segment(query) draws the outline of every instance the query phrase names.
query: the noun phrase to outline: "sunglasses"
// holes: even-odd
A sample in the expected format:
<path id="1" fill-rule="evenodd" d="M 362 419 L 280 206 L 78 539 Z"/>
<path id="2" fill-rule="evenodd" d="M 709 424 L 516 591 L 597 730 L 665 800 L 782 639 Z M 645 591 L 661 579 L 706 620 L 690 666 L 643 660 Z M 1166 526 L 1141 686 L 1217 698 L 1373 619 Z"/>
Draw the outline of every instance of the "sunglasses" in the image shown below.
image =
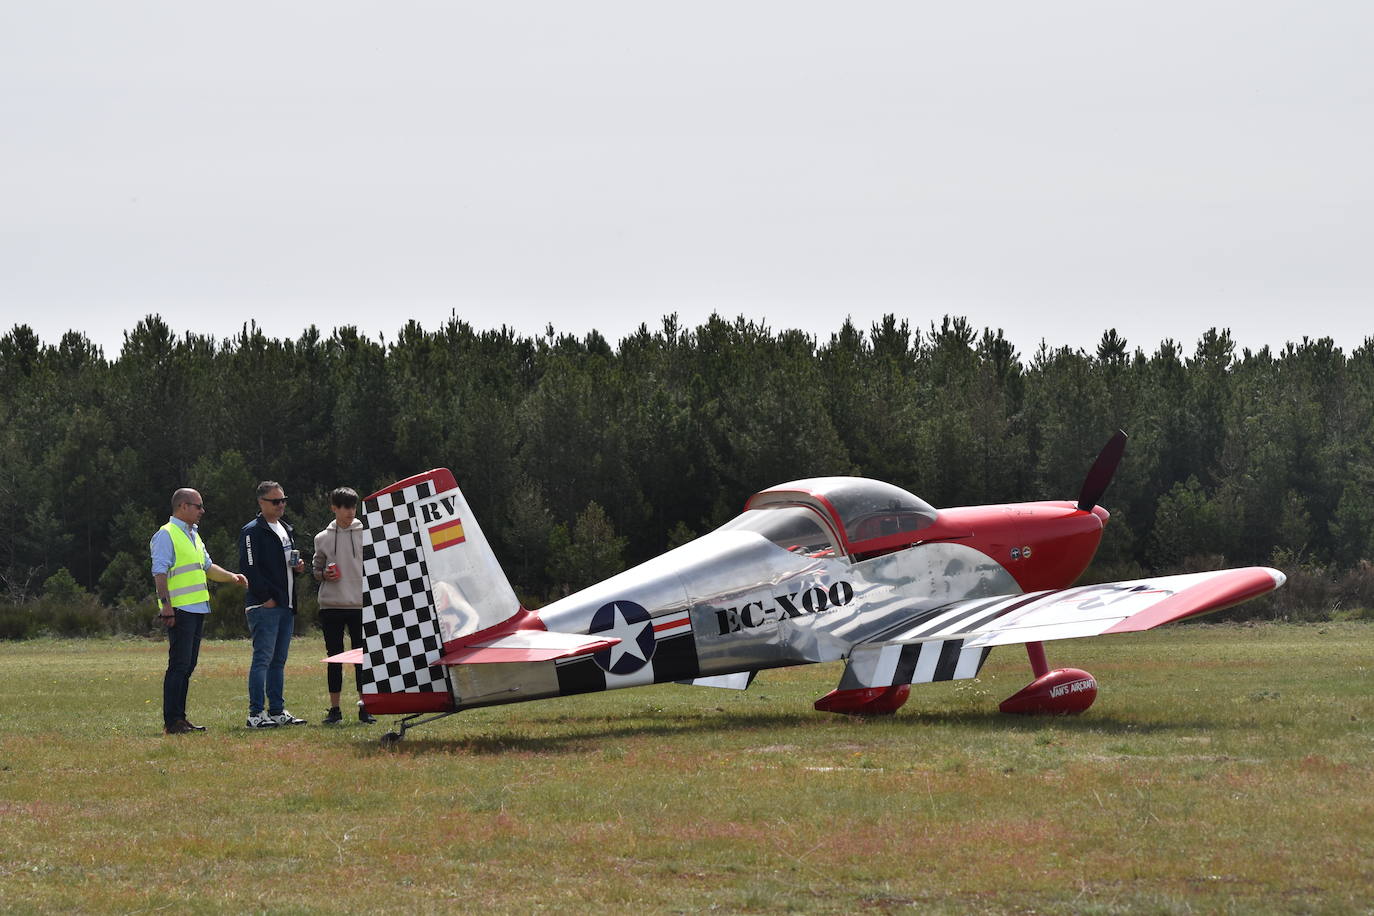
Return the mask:
<path id="1" fill-rule="evenodd" d="M 202 503 L 186 503 L 186 504 L 200 511 L 204 511 L 204 507 Z"/>
<path id="2" fill-rule="evenodd" d="M 267 502 L 275 506 L 279 506 L 287 502 L 288 497 L 273 498 L 259 497 L 260 501 Z"/>

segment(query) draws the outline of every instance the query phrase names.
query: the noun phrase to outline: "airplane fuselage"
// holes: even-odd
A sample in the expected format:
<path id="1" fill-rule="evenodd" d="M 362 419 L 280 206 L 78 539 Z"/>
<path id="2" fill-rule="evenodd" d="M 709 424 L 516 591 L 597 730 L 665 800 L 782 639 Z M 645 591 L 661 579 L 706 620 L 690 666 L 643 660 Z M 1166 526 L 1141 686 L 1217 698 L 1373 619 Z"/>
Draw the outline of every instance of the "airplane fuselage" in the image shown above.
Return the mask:
<path id="1" fill-rule="evenodd" d="M 1052 502 L 942 509 L 935 524 L 912 533 L 912 543 L 865 556 L 788 549 L 753 531 L 719 530 L 540 609 L 535 614 L 549 631 L 615 636 L 621 643 L 595 655 L 530 664 L 458 666 L 450 669 L 455 707 L 460 709 L 666 681 L 685 681 L 847 658 L 853 646 L 881 635 L 891 623 L 965 599 L 1068 587 L 1088 565 L 1100 539 L 1107 511 L 1082 511 L 1067 503 Z"/>

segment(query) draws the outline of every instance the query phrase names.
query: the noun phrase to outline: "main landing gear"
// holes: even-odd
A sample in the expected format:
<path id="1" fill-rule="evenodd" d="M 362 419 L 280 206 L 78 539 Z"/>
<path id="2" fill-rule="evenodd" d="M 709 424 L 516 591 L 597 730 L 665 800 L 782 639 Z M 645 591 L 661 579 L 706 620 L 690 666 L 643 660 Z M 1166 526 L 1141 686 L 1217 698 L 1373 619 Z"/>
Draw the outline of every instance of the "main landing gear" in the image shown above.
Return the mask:
<path id="1" fill-rule="evenodd" d="M 1098 682 L 1088 672 L 1074 668 L 1049 669 L 1042 642 L 1026 643 L 1027 651 L 1035 678 L 1030 684 L 1000 704 L 999 709 L 1004 713 L 1028 715 L 1075 715 L 1088 709 L 1096 699 Z M 836 689 L 814 703 L 816 710 L 863 716 L 894 714 L 908 698 L 912 685 L 902 684 L 889 687 Z"/>
<path id="2" fill-rule="evenodd" d="M 999 709 L 1005 713 L 1029 715 L 1075 715 L 1088 709 L 1095 700 L 1097 693 L 1097 682 L 1089 672 L 1074 668 L 1049 669 L 1042 642 L 1025 643 L 1035 680 L 1000 704 Z"/>
<path id="3" fill-rule="evenodd" d="M 379 740 L 382 747 L 386 749 L 392 749 L 403 739 L 407 730 L 425 724 L 441 719 L 454 714 L 457 710 L 452 710 L 432 715 L 426 718 L 420 718 L 422 713 L 413 714 L 404 717 L 398 722 L 399 731 L 390 731 L 382 735 Z"/>

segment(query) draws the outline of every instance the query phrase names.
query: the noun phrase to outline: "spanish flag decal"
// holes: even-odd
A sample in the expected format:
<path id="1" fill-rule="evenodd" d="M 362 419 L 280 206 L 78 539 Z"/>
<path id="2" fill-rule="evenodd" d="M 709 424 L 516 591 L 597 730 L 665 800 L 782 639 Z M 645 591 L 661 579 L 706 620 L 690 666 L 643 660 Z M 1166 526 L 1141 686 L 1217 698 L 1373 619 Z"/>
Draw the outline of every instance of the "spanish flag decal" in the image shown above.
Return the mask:
<path id="1" fill-rule="evenodd" d="M 465 539 L 461 519 L 455 519 L 428 529 L 429 536 L 432 548 L 436 551 L 463 543 Z"/>

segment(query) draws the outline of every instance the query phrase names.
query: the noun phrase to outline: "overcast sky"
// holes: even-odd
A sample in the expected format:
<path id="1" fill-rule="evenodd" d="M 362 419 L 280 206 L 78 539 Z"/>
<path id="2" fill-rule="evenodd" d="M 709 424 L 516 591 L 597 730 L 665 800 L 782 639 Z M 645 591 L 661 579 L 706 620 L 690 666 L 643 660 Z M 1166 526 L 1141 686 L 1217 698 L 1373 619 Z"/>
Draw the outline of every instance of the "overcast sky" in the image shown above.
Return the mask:
<path id="1" fill-rule="evenodd" d="M 250 317 L 277 338 L 349 323 L 389 338 L 410 317 L 433 329 L 453 312 L 476 326 L 603 333 L 612 341 L 673 311 L 691 326 L 717 310 L 829 337 L 848 314 L 863 328 L 888 311 L 923 327 L 947 312 L 1005 332 L 1027 356 L 1040 342 L 1091 348 L 1108 326 L 1150 352 L 1164 336 L 1192 345 L 1208 326 L 1230 327 L 1242 347 L 1329 335 L 1349 351 L 1374 331 L 1374 3 L 1212 2 L 644 2 L 53 2 L 0 4 L 0 333 L 27 322 L 50 344 L 75 327 L 116 357 L 125 329 L 159 312 L 177 330 L 228 336 Z"/>

